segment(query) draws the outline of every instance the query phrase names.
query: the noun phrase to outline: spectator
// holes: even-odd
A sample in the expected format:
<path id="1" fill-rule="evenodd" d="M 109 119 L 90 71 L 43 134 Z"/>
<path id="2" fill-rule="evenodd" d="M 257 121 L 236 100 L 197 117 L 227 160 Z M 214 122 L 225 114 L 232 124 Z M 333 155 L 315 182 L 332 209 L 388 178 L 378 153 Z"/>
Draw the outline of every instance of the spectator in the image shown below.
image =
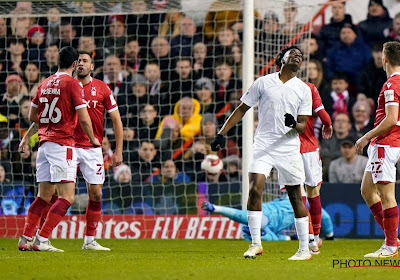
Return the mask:
<path id="1" fill-rule="evenodd" d="M 27 49 L 27 53 L 28 60 L 40 61 L 44 61 L 45 60 L 44 55 L 45 41 L 46 35 L 44 28 L 42 26 L 35 24 L 36 25 L 32 25 L 28 31 L 27 36 L 27 40 L 28 44 Z"/>
<path id="2" fill-rule="evenodd" d="M 371 117 L 371 107 L 368 101 L 364 99 L 365 100 L 358 100 L 353 106 L 352 112 L 353 116 L 354 122 L 352 126 L 352 131 L 356 134 L 357 138 L 358 139 L 365 135 L 366 133 L 374 128 L 374 123 L 372 118 Z"/>
<path id="3" fill-rule="evenodd" d="M 368 15 L 366 20 L 359 23 L 358 25 L 360 33 L 363 37 L 366 42 L 372 47 L 375 42 L 384 40 L 384 30 L 392 25 L 392 21 L 387 10 L 383 5 L 382 0 L 370 0 L 368 7 Z"/>
<path id="4" fill-rule="evenodd" d="M 194 79 L 198 79 L 202 77 L 206 77 L 212 79 L 213 77 L 213 58 L 207 56 L 207 47 L 204 43 L 198 42 L 200 43 L 196 43 L 193 47 L 193 67 Z"/>
<path id="5" fill-rule="evenodd" d="M 337 114 L 350 112 L 348 108 L 350 97 L 348 90 L 349 82 L 348 84 L 347 75 L 344 73 L 338 72 L 333 76 L 331 84 L 331 91 L 328 95 L 326 91 L 324 95 L 320 95 L 326 110 L 331 117 L 335 118 Z"/>
<path id="6" fill-rule="evenodd" d="M 190 56 L 192 53 L 192 47 L 197 43 L 202 41 L 202 37 L 200 34 L 196 34 L 196 26 L 192 18 L 185 16 L 180 19 L 178 23 L 179 25 L 179 34 L 171 39 L 170 43 L 171 47 L 171 57 L 182 56 Z"/>
<path id="7" fill-rule="evenodd" d="M 9 119 L 9 123 L 10 127 L 15 127 L 17 120 L 19 112 L 19 102 L 23 95 L 23 89 L 24 87 L 22 79 L 16 74 L 8 75 L 6 81 L 5 80 L 6 91 L 0 101 L 0 111 L 5 114 L 5 116 Z"/>
<path id="8" fill-rule="evenodd" d="M 18 128 L 20 133 L 21 137 L 25 135 L 26 132 L 30 126 L 29 112 L 31 105 L 31 100 L 28 96 L 24 96 L 20 99 L 19 103 L 19 107 L 18 122 L 15 127 Z"/>
<path id="9" fill-rule="evenodd" d="M 77 32 L 73 25 L 72 24 L 69 18 L 63 18 L 60 25 L 59 30 L 59 39 L 58 43 L 60 50 L 62 47 L 69 46 L 73 46 L 71 47 L 76 48 L 78 47 L 78 43 Z"/>
<path id="10" fill-rule="evenodd" d="M 49 8 L 47 13 L 47 17 L 45 18 L 40 18 L 39 21 L 41 25 L 42 26 L 46 27 L 46 46 L 52 45 L 53 44 L 57 44 L 58 47 L 58 45 L 60 33 L 60 26 L 61 22 L 60 11 L 58 7 L 54 6 Z"/>
<path id="11" fill-rule="evenodd" d="M 40 83 L 44 80 L 40 73 L 38 65 L 32 61 L 27 64 L 24 70 L 24 75 L 25 85 L 27 86 L 28 92 L 28 96 L 32 97 L 33 98 L 36 93 L 38 87 Z"/>
<path id="12" fill-rule="evenodd" d="M 114 168 L 114 180 L 119 183 L 130 183 L 131 181 L 131 171 L 128 165 L 124 164 L 122 164 Z"/>
<path id="13" fill-rule="evenodd" d="M 51 44 L 47 46 L 47 47 L 44 54 L 45 60 L 45 62 L 40 64 L 40 73 L 46 78 L 58 71 L 58 63 L 59 49 L 57 44 Z"/>
<path id="14" fill-rule="evenodd" d="M 135 131 L 131 128 L 125 127 L 123 130 L 123 157 L 125 161 L 130 163 L 136 160 L 137 160 L 137 151 L 140 145 L 139 144 L 137 139 L 135 139 Z"/>
<path id="15" fill-rule="evenodd" d="M 308 37 L 308 36 L 303 39 L 300 45 L 300 47 L 303 52 L 304 57 L 309 57 L 309 59 L 314 59 L 320 61 L 322 61 L 323 58 L 320 53 L 317 37 L 313 34 L 312 33 L 310 37 Z"/>
<path id="16" fill-rule="evenodd" d="M 368 64 L 360 71 L 358 81 L 358 85 L 357 89 L 359 93 L 363 93 L 369 98 L 371 103 L 377 105 L 378 97 L 384 83 L 386 82 L 387 78 L 386 74 L 382 67 L 382 42 L 376 42 L 372 49 L 372 58 Z"/>
<path id="17" fill-rule="evenodd" d="M 352 24 L 352 18 L 350 14 L 346 14 L 346 1 L 345 0 L 341 1 L 336 1 L 332 2 L 331 7 L 332 17 L 329 24 L 323 25 L 319 33 L 319 39 L 318 44 L 321 50 L 323 56 L 325 59 L 327 55 L 332 47 L 334 47 L 340 40 L 340 32 L 344 24 Z"/>
<path id="18" fill-rule="evenodd" d="M 163 81 L 167 81 L 171 80 L 170 73 L 170 69 L 172 69 L 172 62 L 170 56 L 170 47 L 169 43 L 165 37 L 156 37 L 152 40 L 151 45 L 151 54 L 152 58 L 156 61 L 160 68 L 161 72 L 161 78 Z"/>
<path id="19" fill-rule="evenodd" d="M 146 64 L 146 59 L 142 57 L 141 52 L 141 48 L 137 39 L 133 37 L 129 37 L 127 40 L 125 47 L 124 52 L 120 57 L 122 66 L 126 69 L 130 69 L 128 70 L 131 71 L 136 74 L 143 74 L 144 69 Z"/>
<path id="20" fill-rule="evenodd" d="M 215 116 L 212 114 L 204 114 L 201 123 L 201 136 L 199 137 L 200 141 L 211 147 L 211 143 L 214 139 L 217 133 L 217 122 Z M 234 140 L 228 138 L 225 147 L 221 149 L 217 152 L 218 158 L 222 159 L 228 156 L 233 155 L 240 156 L 240 153 L 239 148 Z"/>
<path id="21" fill-rule="evenodd" d="M 233 62 L 233 67 L 234 71 L 233 72 L 235 77 L 238 78 L 242 77 L 242 45 L 238 43 L 234 43 L 232 46 L 230 52 L 231 50 L 230 55 L 232 56 Z"/>
<path id="22" fill-rule="evenodd" d="M 355 84 L 359 73 L 362 69 L 371 59 L 371 51 L 367 44 L 363 41 L 362 37 L 357 34 L 357 29 L 354 25 L 346 23 L 341 29 L 340 34 L 340 42 L 332 48 L 328 54 L 326 66 L 327 71 L 326 73 L 328 80 L 332 79 L 333 73 L 338 72 L 344 72 L 348 74 L 350 79 L 350 84 Z"/>
<path id="23" fill-rule="evenodd" d="M 155 146 L 160 153 L 161 159 L 164 161 L 172 158 L 172 153 L 176 150 L 181 148 L 184 143 L 184 141 L 180 134 L 181 128 L 182 130 L 182 125 L 176 120 L 170 117 L 166 117 L 164 120 L 163 129 L 161 134 L 159 138 L 156 137 Z"/>
<path id="24" fill-rule="evenodd" d="M 104 165 L 104 169 L 106 170 L 110 170 L 112 166 L 112 163 L 113 151 L 111 147 L 111 144 L 107 136 L 105 136 L 103 137 L 102 148 L 102 152 Z"/>
<path id="25" fill-rule="evenodd" d="M 178 171 L 174 161 L 172 160 L 167 160 L 162 164 L 161 171 L 158 175 L 154 175 L 150 177 L 149 182 L 154 183 L 162 182 L 163 183 L 187 183 L 191 182 L 191 181 L 190 177 L 182 172 Z"/>
<path id="26" fill-rule="evenodd" d="M 216 155 L 207 155 L 201 164 L 201 169 L 202 169 L 204 173 L 202 175 L 205 177 L 197 179 L 200 181 L 205 181 L 211 183 L 215 183 L 226 182 L 228 181 L 224 170 L 223 169 L 223 163 L 220 158 Z"/>
<path id="27" fill-rule="evenodd" d="M 125 18 L 121 15 L 114 15 L 109 17 L 108 21 L 109 35 L 98 44 L 103 48 L 102 56 L 105 57 L 111 54 L 113 54 L 119 57 L 123 54 L 125 46 L 126 38 Z"/>
<path id="28" fill-rule="evenodd" d="M 127 33 L 131 35 L 137 36 L 139 45 L 146 49 L 150 46 L 150 42 L 153 37 L 157 36 L 158 32 L 158 26 L 159 24 L 157 20 L 156 14 L 149 14 L 144 12 L 149 10 L 148 6 L 148 2 L 144 0 L 133 0 L 130 4 L 133 13 L 127 16 Z"/>
<path id="29" fill-rule="evenodd" d="M 192 181 L 194 181 L 198 182 L 201 177 L 203 181 L 205 180 L 201 166 L 202 161 L 204 160 L 207 155 L 211 152 L 211 148 L 209 146 L 207 150 L 206 144 L 199 141 L 197 141 L 193 143 L 192 147 L 185 152 L 183 156 L 184 164 L 184 169 L 185 173 L 189 175 Z"/>
<path id="30" fill-rule="evenodd" d="M 226 174 L 229 181 L 240 181 L 241 179 L 241 161 L 239 157 L 235 155 L 231 155 L 224 158 L 223 161 L 225 168 Z"/>
<path id="31" fill-rule="evenodd" d="M 7 173 L 5 167 L 0 161 L 0 184 L 4 183 L 8 183 L 12 181 L 10 180 L 9 176 L 6 176 L 9 174 L 9 170 L 7 170 Z"/>
<path id="32" fill-rule="evenodd" d="M 213 57 L 228 56 L 231 52 L 231 48 L 235 41 L 234 33 L 232 29 L 230 27 L 226 26 L 219 29 L 217 33 L 217 41 L 214 47 L 213 52 Z"/>
<path id="33" fill-rule="evenodd" d="M 361 183 L 365 168 L 368 161 L 368 158 L 362 155 L 357 155 L 356 149 L 354 145 L 354 140 L 343 140 L 340 145 L 340 149 L 342 156 L 332 161 L 329 168 L 329 183 Z"/>
<path id="34" fill-rule="evenodd" d="M 230 94 L 234 91 L 240 90 L 242 88 L 242 84 L 241 80 L 235 78 L 233 74 L 232 63 L 232 59 L 220 58 L 215 62 L 215 74 L 216 78 L 215 89 L 215 99 L 217 108 L 217 112 L 218 111 L 229 102 L 229 98 Z"/>
<path id="35" fill-rule="evenodd" d="M 149 141 L 142 141 L 141 145 L 138 152 L 138 156 L 137 160 L 136 160 L 131 163 L 132 181 L 135 182 L 143 182 L 148 181 L 149 177 L 153 175 L 152 173 L 157 170 L 160 166 L 159 160 L 157 156 L 157 151 L 153 143 Z"/>
<path id="36" fill-rule="evenodd" d="M 298 32 L 302 28 L 301 24 L 297 23 L 296 19 L 298 11 L 297 5 L 295 1 L 293 0 L 287 0 L 284 4 L 283 15 L 284 13 L 284 22 L 280 27 L 280 32 L 286 35 L 291 36 L 289 38 Z"/>
<path id="37" fill-rule="evenodd" d="M 10 128 L 15 127 L 15 122 L 13 123 L 9 123 L 8 119 L 3 115 L 0 112 L 0 160 L 7 160 L 13 162 L 10 160 L 14 157 L 12 155 L 17 153 L 19 138 L 18 132 Z"/>
<path id="38" fill-rule="evenodd" d="M 73 18 L 72 23 L 77 32 L 78 36 L 76 37 L 86 36 L 90 37 L 99 38 L 104 35 L 104 31 L 103 27 L 105 23 L 104 21 L 105 17 L 101 16 L 93 16 L 96 12 L 95 2 L 89 1 L 82 1 L 79 8 L 80 12 L 83 16 Z M 86 49 L 82 49 L 86 51 Z"/>
<path id="39" fill-rule="evenodd" d="M 9 43 L 8 52 L 6 62 L 7 60 L 6 69 L 5 67 L 4 71 L 8 72 L 6 73 L 15 72 L 22 76 L 23 74 L 23 70 L 25 67 L 27 63 L 27 58 L 25 50 L 25 45 L 23 40 L 19 38 L 13 38 L 9 40 L 8 39 Z"/>
<path id="40" fill-rule="evenodd" d="M 308 64 L 308 80 L 311 84 L 312 82 L 318 90 L 320 94 L 320 96 L 324 96 L 331 93 L 331 87 L 330 85 L 324 78 L 323 68 L 321 62 L 318 60 L 314 59 L 310 59 L 310 60 Z"/>
<path id="41" fill-rule="evenodd" d="M 279 19 L 276 13 L 272 11 L 268 11 L 264 17 L 264 21 L 260 22 L 262 23 L 261 32 L 257 33 L 258 38 L 256 41 L 256 56 L 260 61 L 261 65 L 265 65 L 271 59 L 276 55 L 286 42 L 284 42 L 284 37 L 279 28 L 280 28 Z"/>
<path id="42" fill-rule="evenodd" d="M 148 82 L 149 88 L 149 94 L 152 96 L 159 96 L 160 92 L 160 88 L 162 84 L 161 77 L 161 73 L 159 65 L 155 62 L 150 62 L 146 64 L 144 72 L 144 75 Z"/>
<path id="43" fill-rule="evenodd" d="M 330 139 L 325 140 L 325 139 L 321 140 L 320 145 L 320 154 L 322 162 L 323 168 L 323 177 L 325 181 L 328 176 L 329 165 L 331 161 L 340 157 L 341 155 L 340 148 L 340 144 L 342 140 L 349 139 L 354 139 L 355 135 L 351 131 L 352 126 L 351 124 L 349 115 L 345 113 L 339 113 L 335 118 L 333 124 L 334 133 Z"/>
<path id="44" fill-rule="evenodd" d="M 93 60 L 94 61 L 95 69 L 102 66 L 103 65 L 103 61 L 102 52 L 98 51 L 96 51 L 97 47 L 95 43 L 95 39 L 93 37 L 87 36 L 81 36 L 79 39 L 78 48 L 79 50 L 83 50 L 91 54 L 92 54 Z"/>
<path id="45" fill-rule="evenodd" d="M 159 120 L 158 116 L 157 111 L 153 105 L 151 104 L 142 104 L 139 111 L 139 123 L 137 127 L 137 133 L 139 140 L 149 139 L 151 140 L 155 139 L 159 124 Z"/>
<path id="46" fill-rule="evenodd" d="M 15 14 L 18 16 L 16 17 L 12 17 L 11 20 L 11 31 L 13 36 L 26 39 L 29 28 L 36 20 L 34 17 L 20 16 L 23 15 L 32 14 L 32 3 L 30 2 L 17 2 L 17 6 L 12 12 L 11 10 L 11 14 Z"/>
<path id="47" fill-rule="evenodd" d="M 7 25 L 7 21 L 4 17 L 0 17 L 0 57 L 3 58 L 5 57 L 6 47 L 7 49 L 7 42 L 6 44 L 7 38 L 7 32 L 8 28 Z"/>
<path id="48" fill-rule="evenodd" d="M 216 110 L 216 105 L 213 99 L 214 93 L 214 86 L 212 82 L 209 78 L 203 77 L 196 81 L 195 85 L 196 99 L 200 102 L 201 108 L 201 113 L 202 115 L 208 113 L 214 114 L 217 113 Z"/>
<path id="49" fill-rule="evenodd" d="M 391 27 L 387 28 L 384 30 L 384 34 L 387 40 L 390 41 L 400 41 L 400 12 L 394 16 L 394 18 Z"/>
<path id="50" fill-rule="evenodd" d="M 174 113 L 175 114 L 165 117 L 162 121 L 157 132 L 156 139 L 160 137 L 163 130 L 172 119 L 178 122 L 181 126 L 180 133 L 181 137 L 186 141 L 195 136 L 200 132 L 201 128 L 201 121 L 202 117 L 200 114 L 200 103 L 196 100 L 189 97 L 184 97 L 175 104 Z"/>
<path id="51" fill-rule="evenodd" d="M 172 39 L 179 35 L 179 21 L 184 17 L 182 12 L 175 10 L 176 11 L 168 12 L 165 17 L 165 20 L 161 23 L 159 31 L 159 35 L 165 37 Z"/>

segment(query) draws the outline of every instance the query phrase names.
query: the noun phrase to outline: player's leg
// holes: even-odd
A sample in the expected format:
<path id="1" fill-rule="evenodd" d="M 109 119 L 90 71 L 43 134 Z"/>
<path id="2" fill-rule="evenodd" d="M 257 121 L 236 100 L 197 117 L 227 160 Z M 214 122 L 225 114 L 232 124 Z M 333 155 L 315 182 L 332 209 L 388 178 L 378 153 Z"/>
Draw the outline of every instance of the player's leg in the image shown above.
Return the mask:
<path id="1" fill-rule="evenodd" d="M 382 207 L 381 198 L 378 193 L 377 187 L 376 186 L 373 182 L 372 176 L 371 172 L 367 171 L 366 171 L 363 176 L 362 182 L 361 185 L 361 194 L 364 200 L 370 209 L 375 219 L 382 229 L 383 230 L 384 230 L 383 225 L 383 211 Z"/>
<path id="2" fill-rule="evenodd" d="M 261 243 L 261 231 L 262 211 L 261 207 L 262 199 L 262 193 L 265 185 L 266 177 L 264 174 L 254 173 L 249 173 L 249 196 L 247 206 L 247 216 L 248 224 L 250 232 L 252 239 L 252 243 L 249 248 L 244 254 L 244 258 L 255 258 L 256 255 L 260 255 L 264 252 Z"/>
<path id="3" fill-rule="evenodd" d="M 397 244 L 398 230 L 399 216 L 399 212 L 395 196 L 395 183 L 391 183 L 385 184 L 378 183 L 376 185 L 381 198 L 383 211 L 383 226 L 385 235 L 386 247 L 393 253 L 397 253 Z"/>
<path id="4" fill-rule="evenodd" d="M 53 204 L 57 201 L 58 197 L 57 192 L 55 192 L 52 196 L 50 201 L 43 210 L 41 216 L 39 227 L 40 230 L 42 228 L 46 218 L 49 210 Z"/>
<path id="5" fill-rule="evenodd" d="M 300 187 L 302 198 L 303 203 L 307 210 L 308 217 L 309 223 L 309 244 L 310 252 L 313 254 L 318 254 L 320 253 L 319 248 L 315 240 L 314 234 L 311 217 L 309 209 L 307 207 L 307 198 L 305 190 L 303 186 Z"/>
<path id="6" fill-rule="evenodd" d="M 309 207 L 310 221 L 312 225 L 315 243 L 316 243 L 318 248 L 320 247 L 320 238 L 319 238 L 321 226 L 322 214 L 322 210 L 320 196 L 320 189 L 321 185 L 313 186 L 306 185 L 307 195 L 307 199 L 309 203 Z"/>
<path id="7" fill-rule="evenodd" d="M 31 250 L 30 246 L 32 241 L 32 238 L 35 234 L 43 212 L 47 211 L 47 207 L 48 207 L 51 200 L 52 193 L 54 193 L 55 185 L 49 182 L 39 182 L 39 189 L 38 194 L 36 198 L 29 208 L 25 223 L 23 232 L 19 239 L 18 248 L 22 251 L 29 251 Z"/>

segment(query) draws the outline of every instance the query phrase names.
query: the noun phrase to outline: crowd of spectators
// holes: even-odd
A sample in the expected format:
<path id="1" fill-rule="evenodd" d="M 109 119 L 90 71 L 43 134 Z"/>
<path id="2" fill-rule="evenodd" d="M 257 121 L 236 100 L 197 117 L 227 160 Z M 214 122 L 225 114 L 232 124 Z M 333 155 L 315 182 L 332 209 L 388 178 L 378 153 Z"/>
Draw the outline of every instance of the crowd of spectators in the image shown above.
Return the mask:
<path id="1" fill-rule="evenodd" d="M 114 143 L 112 125 L 106 117 L 103 147 L 104 161 L 107 172 L 106 184 L 184 183 L 201 181 L 228 182 L 241 180 L 241 124 L 230 130 L 226 148 L 215 154 L 210 150 L 210 143 L 226 117 L 238 104 L 242 91 L 242 61 L 243 15 L 241 10 L 222 10 L 227 1 L 218 0 L 212 4 L 203 24 L 196 26 L 194 19 L 179 10 L 180 4 L 178 0 L 162 1 L 132 0 L 127 7 L 131 14 L 121 15 L 123 7 L 117 2 L 104 3 L 86 2 L 68 4 L 74 16 L 63 17 L 62 11 L 56 4 L 48 7 L 47 15 L 5 18 L 0 16 L 0 81 L 4 81 L 0 86 L 0 183 L 21 181 L 30 186 L 35 186 L 35 156 L 38 140 L 34 136 L 30 143 L 30 153 L 21 156 L 17 151 L 19 140 L 29 126 L 28 114 L 30 102 L 40 82 L 57 71 L 58 50 L 67 45 L 93 53 L 95 66 L 93 76 L 108 85 L 118 103 L 124 127 L 124 165 L 115 169 L 110 165 Z M 360 170 L 365 158 L 355 155 L 353 143 L 373 126 L 377 97 L 386 78 L 382 65 L 382 44 L 387 40 L 400 40 L 400 13 L 391 18 L 381 0 L 371 0 L 368 4 L 367 20 L 353 24 L 351 15 L 346 13 L 346 1 L 334 1 L 331 5 L 332 17 L 328 23 L 314 30 L 311 36 L 300 37 L 296 44 L 302 49 L 307 59 L 302 70 L 308 73 L 306 80 L 315 84 L 327 111 L 333 119 L 334 135 L 329 141 L 320 138 L 321 124 L 316 118 L 315 134 L 320 140 L 321 159 L 324 165 L 324 181 L 329 182 L 361 182 Z M 259 11 L 254 11 L 256 19 L 256 62 L 263 67 L 302 27 L 297 20 L 298 7 L 295 0 L 287 0 L 283 6 L 283 21 L 271 10 L 262 15 Z M 220 161 L 220 170 L 215 173 L 207 172 L 201 165 L 213 153 Z M 32 14 L 32 2 L 17 2 L 13 14 Z M 95 15 L 105 11 L 111 12 L 109 16 Z M 343 173 L 354 169 L 350 175 Z M 211 7 L 220 7 L 215 12 Z"/>

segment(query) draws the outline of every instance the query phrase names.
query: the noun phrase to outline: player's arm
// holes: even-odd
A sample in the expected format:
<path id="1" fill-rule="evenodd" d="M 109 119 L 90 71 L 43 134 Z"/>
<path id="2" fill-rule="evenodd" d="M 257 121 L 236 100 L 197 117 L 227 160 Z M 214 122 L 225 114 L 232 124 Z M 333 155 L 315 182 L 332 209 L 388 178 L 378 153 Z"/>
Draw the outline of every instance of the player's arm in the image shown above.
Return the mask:
<path id="1" fill-rule="evenodd" d="M 321 109 L 317 111 L 317 114 L 321 120 L 321 121 L 323 125 L 322 131 L 322 135 L 324 139 L 328 139 L 332 136 L 333 132 L 332 124 L 331 119 L 329 115 L 324 108 L 321 108 Z"/>
<path id="2" fill-rule="evenodd" d="M 32 106 L 30 108 L 29 115 L 29 119 L 30 121 L 35 123 L 39 123 L 38 110 L 37 106 L 35 106 L 32 102 Z"/>
<path id="3" fill-rule="evenodd" d="M 229 130 L 234 126 L 242 119 L 244 115 L 250 108 L 249 106 L 242 102 L 234 111 L 229 117 L 222 127 L 218 133 L 218 134 L 222 135 L 226 135 Z"/>
<path id="4" fill-rule="evenodd" d="M 297 118 L 297 123 L 295 127 L 296 130 L 299 134 L 304 132 L 304 131 L 306 127 L 309 116 L 305 115 L 299 115 Z"/>
<path id="5" fill-rule="evenodd" d="M 99 139 L 95 138 L 92 126 L 91 120 L 86 107 L 82 107 L 76 110 L 79 117 L 78 118 L 82 129 L 88 137 L 89 138 L 89 142 L 95 147 L 101 146 L 100 145 Z"/>
<path id="6" fill-rule="evenodd" d="M 123 159 L 122 155 L 123 137 L 123 128 L 119 110 L 115 110 L 111 112 L 110 111 L 109 115 L 113 123 L 114 131 L 116 142 L 116 148 L 112 158 L 112 163 L 114 167 L 119 165 L 121 164 Z"/>
<path id="7" fill-rule="evenodd" d="M 369 142 L 372 138 L 379 136 L 388 131 L 397 123 L 398 119 L 399 110 L 399 106 L 398 104 L 396 105 L 387 105 L 385 108 L 386 117 L 373 129 L 368 132 L 364 136 L 357 140 L 357 141 L 355 145 L 357 150 L 358 155 L 363 153 L 363 149 Z"/>
<path id="8" fill-rule="evenodd" d="M 24 148 L 28 145 L 30 137 L 31 137 L 38 131 L 38 127 L 39 127 L 37 123 L 36 122 L 32 123 L 26 133 L 21 140 L 21 141 L 18 148 L 18 152 L 23 153 L 25 152 Z"/>

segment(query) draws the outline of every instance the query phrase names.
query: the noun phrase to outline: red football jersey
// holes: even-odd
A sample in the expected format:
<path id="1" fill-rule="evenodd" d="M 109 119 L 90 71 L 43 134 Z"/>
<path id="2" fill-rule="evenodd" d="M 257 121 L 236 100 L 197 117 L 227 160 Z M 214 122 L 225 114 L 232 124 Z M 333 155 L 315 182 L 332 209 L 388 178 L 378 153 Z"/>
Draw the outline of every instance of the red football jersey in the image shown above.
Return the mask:
<path id="1" fill-rule="evenodd" d="M 88 83 L 83 86 L 84 92 L 84 98 L 86 102 L 88 110 L 90 116 L 95 137 L 102 143 L 104 132 L 103 133 L 104 125 L 104 119 L 105 109 L 109 113 L 118 109 L 118 107 L 110 89 L 104 82 L 97 79 L 91 78 L 89 83 Z M 76 143 L 76 147 L 81 148 L 91 148 L 93 147 L 90 143 L 88 138 L 78 123 L 74 132 L 74 136 Z"/>
<path id="2" fill-rule="evenodd" d="M 306 126 L 306 127 L 303 133 L 299 134 L 300 142 L 301 140 L 300 152 L 303 153 L 311 152 L 316 151 L 319 147 L 317 138 L 315 137 L 314 130 L 314 120 L 313 116 L 309 116 Z M 310 88 L 311 89 L 312 97 L 312 108 L 315 113 L 324 108 L 323 104 L 318 91 L 314 84 L 310 83 L 306 83 Z"/>
<path id="3" fill-rule="evenodd" d="M 75 142 L 73 138 L 74 130 L 78 121 L 76 110 L 87 106 L 83 98 L 83 89 L 81 83 L 77 80 L 73 78 L 67 73 L 62 72 L 58 72 L 49 77 L 40 84 L 38 88 L 35 96 L 32 101 L 32 106 L 38 108 L 39 128 L 38 135 L 41 144 L 47 141 L 54 142 L 64 146 L 74 146 Z"/>
<path id="4" fill-rule="evenodd" d="M 375 128 L 386 116 L 385 107 L 389 105 L 394 105 L 399 106 L 400 100 L 400 73 L 395 72 L 388 79 L 383 86 L 378 98 L 378 104 L 376 112 L 376 119 L 374 125 Z M 379 136 L 372 139 L 371 142 L 372 145 L 378 144 L 381 145 L 388 145 L 391 147 L 400 147 L 400 124 L 399 122 L 388 131 Z"/>

